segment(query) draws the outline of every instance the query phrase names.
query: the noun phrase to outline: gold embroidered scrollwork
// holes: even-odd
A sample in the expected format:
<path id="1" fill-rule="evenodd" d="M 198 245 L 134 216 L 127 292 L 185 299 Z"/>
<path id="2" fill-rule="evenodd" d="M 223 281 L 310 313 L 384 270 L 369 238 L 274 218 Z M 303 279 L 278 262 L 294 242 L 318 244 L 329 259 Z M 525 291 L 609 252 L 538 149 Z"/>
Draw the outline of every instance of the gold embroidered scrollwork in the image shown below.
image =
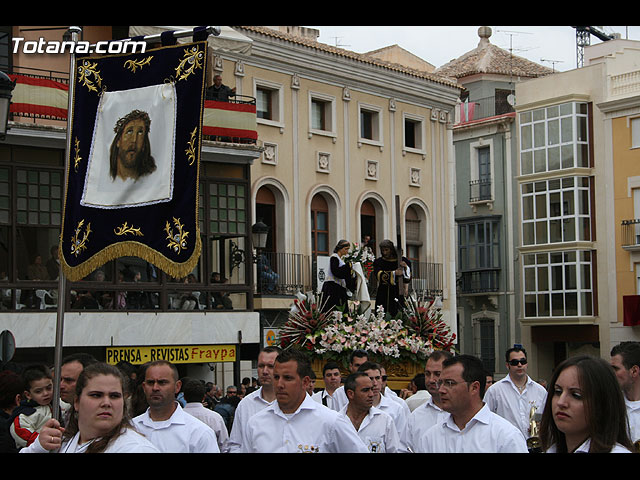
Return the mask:
<path id="1" fill-rule="evenodd" d="M 174 226 L 178 229 L 175 234 L 168 220 L 166 223 L 165 230 L 167 234 L 166 238 L 170 241 L 166 246 L 172 249 L 179 254 L 183 250 L 187 248 L 187 244 L 186 239 L 189 233 L 184 230 L 184 225 L 180 224 L 180 220 L 174 217 L 173 220 Z"/>
<path id="2" fill-rule="evenodd" d="M 94 91 L 98 92 L 98 88 L 95 86 L 102 88 L 102 78 L 99 71 L 97 69 L 97 63 L 92 63 L 85 59 L 78 68 L 78 81 L 83 85 L 87 87 L 89 91 Z"/>
<path id="3" fill-rule="evenodd" d="M 188 148 L 184 151 L 186 152 L 189 165 L 193 165 L 195 161 L 196 157 L 196 146 L 195 148 L 196 135 L 198 127 L 196 127 L 191 133 L 191 137 L 188 143 Z"/>
<path id="4" fill-rule="evenodd" d="M 78 139 L 79 138 L 76 138 L 74 144 L 75 144 L 74 165 L 74 169 L 77 173 L 79 165 L 82 159 L 79 154 L 79 147 L 80 143 Z"/>
<path id="5" fill-rule="evenodd" d="M 127 222 L 124 222 L 122 226 L 118 227 L 114 230 L 115 235 L 120 236 L 130 234 L 136 236 L 144 236 L 140 228 L 137 228 L 132 225 L 130 227 Z"/>
<path id="6" fill-rule="evenodd" d="M 74 234 L 71 239 L 71 253 L 77 257 L 81 252 L 87 248 L 86 244 L 88 241 L 89 236 L 91 232 L 90 223 L 87 224 L 86 229 L 81 238 L 82 229 L 84 224 L 84 219 L 79 222 Z"/>
<path id="7" fill-rule="evenodd" d="M 204 52 L 200 50 L 198 46 L 194 46 L 189 49 L 185 49 L 183 57 L 175 71 L 179 81 L 180 80 L 185 79 L 195 72 L 195 70 L 203 67 L 205 57 Z"/>
<path id="8" fill-rule="evenodd" d="M 152 59 L 153 59 L 153 55 L 148 57 L 142 60 L 138 60 L 136 61 L 132 59 L 125 61 L 124 66 L 124 67 L 129 69 L 130 70 L 134 73 L 138 70 L 138 68 L 142 69 L 143 66 L 148 65 L 149 65 Z"/>

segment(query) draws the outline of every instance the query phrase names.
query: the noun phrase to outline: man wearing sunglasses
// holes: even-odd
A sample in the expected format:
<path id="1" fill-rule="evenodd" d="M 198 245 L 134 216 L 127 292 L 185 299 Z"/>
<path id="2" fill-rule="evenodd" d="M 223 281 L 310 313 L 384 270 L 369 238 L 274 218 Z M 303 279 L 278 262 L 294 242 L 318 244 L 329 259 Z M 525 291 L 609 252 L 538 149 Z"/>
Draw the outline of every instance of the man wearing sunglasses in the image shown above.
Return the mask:
<path id="1" fill-rule="evenodd" d="M 527 371 L 528 364 L 526 350 L 520 346 L 514 346 L 506 351 L 505 356 L 508 375 L 501 380 L 494 383 L 485 393 L 484 400 L 492 412 L 496 413 L 508 420 L 520 430 L 526 438 L 530 438 L 530 415 L 532 407 L 535 407 L 536 418 L 539 419 L 545 404 L 547 392 L 543 387 L 528 376 Z"/>

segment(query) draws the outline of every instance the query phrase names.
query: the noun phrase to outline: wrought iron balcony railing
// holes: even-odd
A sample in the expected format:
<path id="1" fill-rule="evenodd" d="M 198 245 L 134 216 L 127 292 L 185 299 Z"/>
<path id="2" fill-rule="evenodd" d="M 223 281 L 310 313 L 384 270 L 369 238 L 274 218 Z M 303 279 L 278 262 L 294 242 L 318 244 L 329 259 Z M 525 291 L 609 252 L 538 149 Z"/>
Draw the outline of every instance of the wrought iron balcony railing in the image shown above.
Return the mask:
<path id="1" fill-rule="evenodd" d="M 470 194 L 469 195 L 469 202 L 472 203 L 492 200 L 491 185 L 491 179 L 479 179 L 477 180 L 471 180 L 469 183 Z"/>
<path id="2" fill-rule="evenodd" d="M 461 272 L 458 283 L 459 293 L 462 294 L 470 294 L 495 292 L 499 290 L 499 269 L 493 269 L 489 270 L 482 270 Z"/>

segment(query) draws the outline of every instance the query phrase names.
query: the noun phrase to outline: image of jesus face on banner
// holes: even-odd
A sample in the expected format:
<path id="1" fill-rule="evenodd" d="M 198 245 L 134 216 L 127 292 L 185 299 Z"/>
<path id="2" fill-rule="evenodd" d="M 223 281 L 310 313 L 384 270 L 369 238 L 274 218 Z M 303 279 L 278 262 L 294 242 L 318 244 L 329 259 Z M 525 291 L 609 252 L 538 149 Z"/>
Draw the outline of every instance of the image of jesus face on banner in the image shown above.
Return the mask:
<path id="1" fill-rule="evenodd" d="M 93 142 L 90 152 L 81 205 L 90 207 L 110 209 L 151 205 L 172 200 L 175 156 L 176 93 L 173 85 L 164 84 L 122 91 L 103 92 L 97 111 Z"/>
<path id="2" fill-rule="evenodd" d="M 130 178 L 137 181 L 141 176 L 148 175 L 156 170 L 156 164 L 151 152 L 151 146 L 149 138 L 149 130 L 151 122 L 148 113 L 138 110 L 134 110 L 118 121 L 114 129 L 116 135 L 110 147 L 110 175 L 113 180 L 118 176 L 123 180 Z"/>

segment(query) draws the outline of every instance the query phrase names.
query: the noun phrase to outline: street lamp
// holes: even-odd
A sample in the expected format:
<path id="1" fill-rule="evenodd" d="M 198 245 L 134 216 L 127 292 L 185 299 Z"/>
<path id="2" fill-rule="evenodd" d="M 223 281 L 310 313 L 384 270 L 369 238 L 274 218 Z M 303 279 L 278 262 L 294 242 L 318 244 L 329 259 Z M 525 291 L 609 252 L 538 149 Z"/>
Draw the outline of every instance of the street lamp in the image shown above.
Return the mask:
<path id="1" fill-rule="evenodd" d="M 0 140 L 4 140 L 8 127 L 9 112 L 13 90 L 16 82 L 11 80 L 8 75 L 1 71 L 0 72 Z"/>
<path id="2" fill-rule="evenodd" d="M 266 247 L 267 238 L 269 230 L 269 227 L 265 224 L 264 224 L 260 218 L 257 223 L 252 226 L 252 237 L 253 245 L 256 250 L 260 250 Z"/>

